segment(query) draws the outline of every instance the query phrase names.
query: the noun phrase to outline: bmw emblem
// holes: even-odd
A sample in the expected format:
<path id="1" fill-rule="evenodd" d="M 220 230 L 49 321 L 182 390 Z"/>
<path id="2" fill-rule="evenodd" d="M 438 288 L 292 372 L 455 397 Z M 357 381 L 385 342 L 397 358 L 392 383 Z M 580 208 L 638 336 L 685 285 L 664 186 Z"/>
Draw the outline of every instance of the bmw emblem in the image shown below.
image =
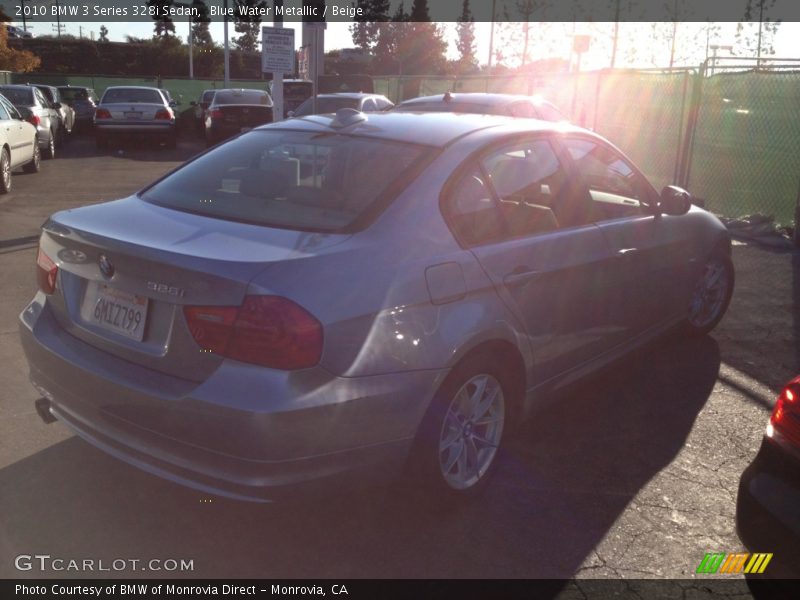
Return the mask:
<path id="1" fill-rule="evenodd" d="M 113 264 L 109 258 L 105 255 L 101 254 L 98 262 L 100 270 L 102 274 L 106 279 L 110 279 L 114 276 L 115 268 Z"/>

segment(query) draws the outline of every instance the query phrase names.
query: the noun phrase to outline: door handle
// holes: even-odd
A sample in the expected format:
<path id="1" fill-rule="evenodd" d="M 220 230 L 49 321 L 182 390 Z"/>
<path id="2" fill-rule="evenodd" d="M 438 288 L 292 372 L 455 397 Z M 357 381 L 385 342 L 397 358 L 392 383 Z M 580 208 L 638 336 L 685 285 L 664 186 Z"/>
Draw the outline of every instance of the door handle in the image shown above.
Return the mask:
<path id="1" fill-rule="evenodd" d="M 543 272 L 531 269 L 524 266 L 518 266 L 511 272 L 505 275 L 503 279 L 504 284 L 508 286 L 525 284 L 539 278 L 543 275 Z"/>

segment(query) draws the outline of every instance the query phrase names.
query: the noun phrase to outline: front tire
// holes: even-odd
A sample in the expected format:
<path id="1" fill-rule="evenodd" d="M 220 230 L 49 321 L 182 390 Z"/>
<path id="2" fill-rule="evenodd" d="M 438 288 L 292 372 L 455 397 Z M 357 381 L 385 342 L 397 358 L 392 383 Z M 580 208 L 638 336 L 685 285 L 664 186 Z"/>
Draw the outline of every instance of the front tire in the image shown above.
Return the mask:
<path id="1" fill-rule="evenodd" d="M 12 185 L 12 180 L 10 158 L 9 151 L 4 148 L 0 154 L 0 194 L 5 194 L 11 191 Z"/>
<path id="2" fill-rule="evenodd" d="M 41 152 L 38 144 L 38 140 L 34 141 L 33 155 L 31 161 L 24 165 L 23 170 L 27 173 L 38 173 L 41 169 Z"/>
<path id="3" fill-rule="evenodd" d="M 687 334 L 695 336 L 705 335 L 714 329 L 723 317 L 729 305 L 733 293 L 735 278 L 733 263 L 729 257 L 718 254 L 712 254 L 706 261 L 693 290 L 684 327 Z"/>
<path id="4" fill-rule="evenodd" d="M 476 354 L 462 362 L 451 372 L 434 398 L 420 426 L 412 456 L 413 468 L 423 480 L 426 490 L 447 501 L 456 501 L 473 497 L 486 486 L 496 467 L 498 455 L 508 428 L 513 406 L 510 374 L 486 354 Z"/>

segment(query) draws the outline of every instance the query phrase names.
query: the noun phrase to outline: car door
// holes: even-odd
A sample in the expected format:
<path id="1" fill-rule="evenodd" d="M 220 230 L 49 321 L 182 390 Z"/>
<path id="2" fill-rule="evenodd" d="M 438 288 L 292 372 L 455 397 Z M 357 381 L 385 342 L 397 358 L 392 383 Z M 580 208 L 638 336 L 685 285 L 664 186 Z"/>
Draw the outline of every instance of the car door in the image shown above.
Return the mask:
<path id="1" fill-rule="evenodd" d="M 615 312 L 608 302 L 609 280 L 606 275 L 614 260 L 606 239 L 597 226 L 585 220 L 580 202 L 582 197 L 568 176 L 563 163 L 550 139 L 542 135 L 512 141 L 489 151 L 467 170 L 448 197 L 445 217 L 462 245 L 470 249 L 491 279 L 497 292 L 527 333 L 536 361 L 535 379 L 540 382 L 561 374 L 601 354 L 612 346 L 616 337 Z"/>
<path id="2" fill-rule="evenodd" d="M 591 206 L 590 212 L 592 220 L 604 234 L 615 255 L 614 277 L 620 284 L 616 303 L 627 315 L 626 323 L 633 333 L 640 333 L 686 312 L 685 299 L 693 244 L 689 229 L 683 226 L 680 217 L 662 216 L 656 208 L 659 195 L 633 164 L 613 147 L 598 139 L 574 135 L 561 138 Z"/>

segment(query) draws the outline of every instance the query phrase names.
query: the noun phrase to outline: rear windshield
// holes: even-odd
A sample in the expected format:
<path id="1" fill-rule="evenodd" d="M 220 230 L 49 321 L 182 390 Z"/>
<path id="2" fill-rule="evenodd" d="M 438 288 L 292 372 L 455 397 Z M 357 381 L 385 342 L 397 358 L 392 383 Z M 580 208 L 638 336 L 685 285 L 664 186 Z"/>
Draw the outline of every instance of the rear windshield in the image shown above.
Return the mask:
<path id="1" fill-rule="evenodd" d="M 94 93 L 91 89 L 88 93 L 86 89 L 78 88 L 59 88 L 59 92 L 64 99 L 68 101 L 87 101 L 90 96 L 94 99 Z"/>
<path id="2" fill-rule="evenodd" d="M 28 89 L 0 87 L 0 91 L 13 105 L 30 106 L 34 105 L 32 90 Z"/>
<path id="3" fill-rule="evenodd" d="M 164 104 L 164 99 L 160 93 L 156 90 L 147 89 L 125 88 L 107 89 L 101 102 L 105 104 L 114 103 L 149 103 Z"/>
<path id="4" fill-rule="evenodd" d="M 202 96 L 201 98 L 201 102 L 208 103 L 210 103 L 216 92 L 216 90 L 212 90 L 210 91 L 205 91 Z"/>
<path id="5" fill-rule="evenodd" d="M 502 107 L 484 104 L 449 102 L 441 102 L 430 102 L 432 103 L 419 102 L 404 104 L 395 107 L 394 110 L 404 112 L 447 112 L 460 113 L 483 114 L 504 114 Z"/>
<path id="6" fill-rule="evenodd" d="M 353 98 L 317 98 L 316 114 L 334 113 L 341 108 L 349 108 L 358 109 L 358 100 Z M 295 112 L 294 116 L 301 116 L 313 114 L 313 106 L 312 99 L 310 98 L 302 103 Z"/>
<path id="7" fill-rule="evenodd" d="M 296 131 L 256 130 L 241 136 L 199 157 L 144 191 L 141 196 L 144 200 L 167 207 L 219 218 L 288 229 L 331 232 L 353 230 L 359 218 L 378 201 L 387 201 L 398 185 L 409 177 L 408 173 L 429 156 L 429 149 L 423 146 L 330 133 L 316 134 Z"/>
<path id="8" fill-rule="evenodd" d="M 257 90 L 239 90 L 235 91 L 220 91 L 215 94 L 213 103 L 217 105 L 226 104 L 266 105 L 271 105 L 269 96 L 266 92 Z"/>

